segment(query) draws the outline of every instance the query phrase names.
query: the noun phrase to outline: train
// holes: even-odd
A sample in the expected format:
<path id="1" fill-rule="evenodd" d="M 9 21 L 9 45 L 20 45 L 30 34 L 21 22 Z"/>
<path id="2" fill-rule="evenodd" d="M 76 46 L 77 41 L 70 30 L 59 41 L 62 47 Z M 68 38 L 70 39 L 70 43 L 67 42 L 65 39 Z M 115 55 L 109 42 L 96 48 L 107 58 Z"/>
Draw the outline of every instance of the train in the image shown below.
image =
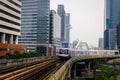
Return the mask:
<path id="1" fill-rule="evenodd" d="M 60 51 L 57 55 L 60 59 L 65 60 L 72 58 L 70 57 L 79 56 L 83 56 L 96 55 L 115 55 L 119 54 L 119 51 L 117 50 L 78 50 L 65 48 L 61 48 L 63 49 L 60 49 Z"/>
<path id="2" fill-rule="evenodd" d="M 65 60 L 67 60 L 71 58 L 69 51 L 71 51 L 67 48 L 63 48 L 61 49 L 60 49 L 58 54 L 57 55 L 60 59 Z"/>
<path id="3" fill-rule="evenodd" d="M 76 56 L 83 56 L 96 55 L 115 55 L 119 54 L 119 51 L 117 50 L 72 50 L 71 49 L 70 54 L 71 57 Z"/>

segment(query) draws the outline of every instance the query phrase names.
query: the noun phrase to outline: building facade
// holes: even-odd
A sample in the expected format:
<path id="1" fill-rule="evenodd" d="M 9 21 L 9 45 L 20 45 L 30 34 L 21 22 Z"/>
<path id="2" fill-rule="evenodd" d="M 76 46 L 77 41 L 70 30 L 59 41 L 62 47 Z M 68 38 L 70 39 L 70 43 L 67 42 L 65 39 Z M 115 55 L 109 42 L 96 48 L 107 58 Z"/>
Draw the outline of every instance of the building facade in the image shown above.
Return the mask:
<path id="1" fill-rule="evenodd" d="M 109 29 L 116 28 L 120 21 L 120 4 L 119 6 L 120 0 L 106 0 L 106 5 L 105 3 L 106 9 L 106 18 L 105 16 L 106 22 L 106 29 Z"/>
<path id="2" fill-rule="evenodd" d="M 116 30 L 117 36 L 117 49 L 120 50 L 120 22 L 117 27 L 117 32 Z"/>
<path id="3" fill-rule="evenodd" d="M 66 43 L 70 43 L 70 28 L 71 30 L 70 21 L 70 13 L 66 13 L 66 20 L 65 18 L 66 22 L 65 20 L 66 26 Z"/>
<path id="4" fill-rule="evenodd" d="M 51 45 L 51 48 L 54 48 L 54 53 L 59 52 L 59 50 L 61 47 L 61 17 L 57 14 L 55 10 L 51 10 L 50 13 L 50 34 L 49 38 L 50 40 L 49 41 Z"/>
<path id="5" fill-rule="evenodd" d="M 104 49 L 113 50 L 111 49 L 116 49 L 117 45 L 116 34 L 116 29 L 107 29 L 106 31 L 105 29 L 104 35 L 104 39 L 105 37 L 104 42 Z"/>
<path id="6" fill-rule="evenodd" d="M 22 27 L 21 32 L 21 36 L 19 38 L 19 43 L 22 44 L 26 44 L 28 49 L 31 50 L 37 50 L 39 52 L 45 54 L 43 55 L 48 55 L 49 49 L 49 45 L 50 47 L 49 42 L 49 18 L 50 4 L 50 0 L 21 0 L 22 4 L 22 15 L 21 22 L 22 20 L 21 27 Z"/>
<path id="7" fill-rule="evenodd" d="M 116 29 L 117 26 L 119 24 L 120 21 L 120 6 L 119 3 L 120 3 L 120 0 L 105 0 L 105 7 L 106 7 L 106 10 L 105 10 L 105 32 L 104 33 L 106 33 L 106 34 L 104 34 L 104 42 L 106 43 L 104 45 L 106 45 L 106 46 L 104 46 L 105 49 L 107 49 L 108 47 L 110 48 L 110 47 L 114 49 L 115 47 L 111 47 L 111 46 L 116 46 L 117 44 L 116 44 L 117 41 L 113 41 L 113 40 L 116 40 L 116 36 L 114 36 L 115 37 L 115 39 L 109 39 L 109 40 L 112 40 L 112 41 L 107 41 L 107 37 L 111 37 L 113 34 L 116 34 L 116 33 L 113 33 L 113 34 L 107 36 L 107 34 L 109 34 L 109 33 L 106 33 L 106 32 L 108 32 L 112 30 L 109 30 L 109 29 Z M 111 46 L 110 45 L 107 46 L 108 43 L 111 44 Z M 112 32 L 116 32 L 116 31 L 112 31 Z M 114 44 L 113 42 L 115 42 Z M 109 43 L 112 42 L 112 43 Z M 106 40 L 105 40 L 106 39 Z"/>
<path id="8" fill-rule="evenodd" d="M 21 7 L 21 2 L 18 0 L 1 0 L 0 3 L 0 43 L 14 44 L 18 44 L 18 36 L 20 35 L 20 31 L 21 27 L 20 28 L 21 19 L 20 21 L 21 15 L 21 10 L 20 5 Z"/>
<path id="9" fill-rule="evenodd" d="M 5 58 L 6 53 L 8 52 L 12 54 L 14 54 L 15 51 L 19 51 L 20 53 L 25 52 L 23 51 L 27 48 L 26 47 L 25 45 L 18 45 L 18 36 L 20 35 L 21 25 L 20 27 L 21 19 L 20 21 L 21 15 L 21 4 L 20 0 L 0 0 L 0 58 Z"/>
<path id="10" fill-rule="evenodd" d="M 60 16 L 61 18 L 61 38 L 62 42 L 66 42 L 66 26 L 65 23 L 66 25 L 65 20 L 66 14 L 64 9 L 64 5 L 58 5 L 57 12 Z"/>
<path id="11" fill-rule="evenodd" d="M 104 43 L 103 38 L 99 38 L 99 41 L 98 48 L 102 50 L 104 49 L 104 44 L 103 46 Z"/>

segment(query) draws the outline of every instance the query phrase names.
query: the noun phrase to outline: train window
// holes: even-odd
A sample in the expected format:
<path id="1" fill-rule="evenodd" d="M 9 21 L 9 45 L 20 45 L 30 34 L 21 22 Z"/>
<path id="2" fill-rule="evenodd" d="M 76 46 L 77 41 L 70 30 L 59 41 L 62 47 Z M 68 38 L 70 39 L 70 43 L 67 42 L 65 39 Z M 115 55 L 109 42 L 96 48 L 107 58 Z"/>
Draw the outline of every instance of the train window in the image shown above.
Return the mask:
<path id="1" fill-rule="evenodd" d="M 115 55 L 120 53 L 116 52 L 115 51 Z"/>
<path id="2" fill-rule="evenodd" d="M 60 49 L 60 53 L 63 54 L 68 54 L 68 50 L 66 49 Z"/>

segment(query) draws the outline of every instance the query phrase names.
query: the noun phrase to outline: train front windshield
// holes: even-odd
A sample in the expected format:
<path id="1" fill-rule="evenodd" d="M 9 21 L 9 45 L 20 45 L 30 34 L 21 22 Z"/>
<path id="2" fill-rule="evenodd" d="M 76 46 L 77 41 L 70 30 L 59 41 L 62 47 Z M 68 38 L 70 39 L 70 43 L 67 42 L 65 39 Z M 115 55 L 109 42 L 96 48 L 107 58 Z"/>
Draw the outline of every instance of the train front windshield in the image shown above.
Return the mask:
<path id="1" fill-rule="evenodd" d="M 68 49 L 60 49 L 60 53 L 63 54 L 68 54 Z"/>

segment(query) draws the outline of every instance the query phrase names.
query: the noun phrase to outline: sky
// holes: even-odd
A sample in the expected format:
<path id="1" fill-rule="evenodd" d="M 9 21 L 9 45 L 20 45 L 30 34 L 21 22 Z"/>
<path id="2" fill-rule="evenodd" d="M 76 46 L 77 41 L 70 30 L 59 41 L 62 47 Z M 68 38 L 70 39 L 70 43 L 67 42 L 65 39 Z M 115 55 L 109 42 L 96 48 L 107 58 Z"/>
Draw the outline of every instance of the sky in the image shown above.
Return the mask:
<path id="1" fill-rule="evenodd" d="M 57 5 L 59 4 L 63 4 L 65 8 L 66 13 L 70 13 L 71 17 L 70 15 L 71 20 L 70 18 L 70 22 L 72 29 L 70 31 L 70 42 L 72 42 L 74 40 L 78 39 L 83 42 L 88 42 L 86 43 L 90 46 L 96 46 L 97 48 L 98 44 L 98 39 L 101 37 L 103 37 L 104 25 L 104 0 L 50 0 L 50 9 L 53 9 L 57 11 Z"/>

